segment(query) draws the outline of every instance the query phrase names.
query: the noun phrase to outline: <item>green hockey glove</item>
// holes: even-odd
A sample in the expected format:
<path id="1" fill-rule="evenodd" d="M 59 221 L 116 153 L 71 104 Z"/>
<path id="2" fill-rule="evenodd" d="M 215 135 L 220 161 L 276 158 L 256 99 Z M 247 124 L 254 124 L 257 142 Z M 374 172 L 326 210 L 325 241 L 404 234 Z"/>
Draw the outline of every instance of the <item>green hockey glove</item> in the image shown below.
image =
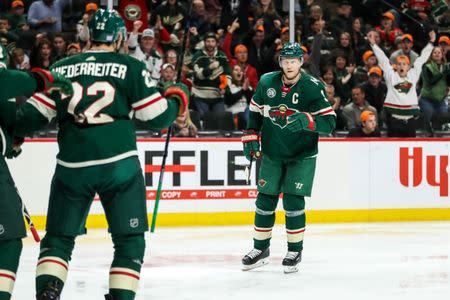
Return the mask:
<path id="1" fill-rule="evenodd" d="M 258 134 L 255 130 L 249 129 L 251 130 L 244 130 L 244 134 L 241 139 L 241 140 L 243 144 L 243 151 L 245 156 L 250 162 L 252 158 L 260 158 L 261 154 L 260 149 L 260 144 L 259 140 L 260 138 Z"/>
<path id="2" fill-rule="evenodd" d="M 286 128 L 292 132 L 297 133 L 295 132 L 300 132 L 304 130 L 310 131 L 314 131 L 315 129 L 315 123 L 313 118 L 310 113 L 304 112 L 298 112 L 290 116 L 288 116 L 287 120 L 288 124 L 287 124 Z"/>
<path id="3" fill-rule="evenodd" d="M 171 98 L 179 102 L 179 115 L 183 115 L 183 114 L 188 107 L 189 103 L 189 91 L 185 84 L 180 83 L 176 83 L 170 85 L 166 87 L 164 93 L 164 97 L 169 98 Z"/>
<path id="4" fill-rule="evenodd" d="M 67 95 L 73 95 L 73 90 L 72 83 L 62 75 L 56 72 L 43 69 L 39 68 L 33 68 L 31 71 L 32 76 L 36 79 L 37 84 L 37 88 L 36 92 L 42 92 L 50 94 L 53 91 L 60 91 Z"/>

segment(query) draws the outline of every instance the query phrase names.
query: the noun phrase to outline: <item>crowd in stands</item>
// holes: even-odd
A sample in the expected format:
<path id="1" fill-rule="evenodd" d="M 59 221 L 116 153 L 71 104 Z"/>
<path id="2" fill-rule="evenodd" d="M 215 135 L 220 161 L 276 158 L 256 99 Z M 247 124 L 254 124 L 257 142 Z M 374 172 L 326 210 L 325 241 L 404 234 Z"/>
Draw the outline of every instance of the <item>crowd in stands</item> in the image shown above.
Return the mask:
<path id="1" fill-rule="evenodd" d="M 178 74 L 191 91 L 191 108 L 187 115 L 179 117 L 173 126 L 176 136 L 196 136 L 203 130 L 220 129 L 230 131 L 244 129 L 248 115 L 248 106 L 261 75 L 279 69 L 278 56 L 283 44 L 289 41 L 289 30 L 294 30 L 296 41 L 301 43 L 304 54 L 303 70 L 323 81 L 327 97 L 338 116 L 336 134 L 353 136 L 372 136 L 414 137 L 418 131 L 425 136 L 450 135 L 449 100 L 450 62 L 450 0 L 333 1 L 295 0 L 295 28 L 291 28 L 289 22 L 289 0 L 115 0 L 114 5 L 126 22 L 122 32 L 123 46 L 117 50 L 145 62 L 155 83 L 161 86 L 168 82 L 176 81 Z M 10 57 L 9 68 L 27 71 L 34 67 L 48 68 L 56 61 L 88 50 L 90 46 L 88 24 L 96 9 L 107 6 L 106 0 L 87 1 L 63 0 L 0 0 L 0 41 L 7 49 Z M 178 62 L 185 34 L 187 41 L 183 62 Z M 408 100 L 401 97 L 394 102 L 392 93 L 408 95 Z M 413 72 L 417 77 L 417 82 L 411 79 Z M 416 93 L 407 93 L 412 88 Z"/>

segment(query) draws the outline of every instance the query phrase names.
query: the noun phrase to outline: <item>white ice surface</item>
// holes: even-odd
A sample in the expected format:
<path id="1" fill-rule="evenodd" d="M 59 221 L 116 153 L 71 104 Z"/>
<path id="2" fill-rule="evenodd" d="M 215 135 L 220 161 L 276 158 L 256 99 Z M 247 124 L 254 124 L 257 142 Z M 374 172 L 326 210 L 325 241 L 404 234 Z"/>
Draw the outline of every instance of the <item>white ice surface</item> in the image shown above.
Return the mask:
<path id="1" fill-rule="evenodd" d="M 341 224 L 337 225 L 309 225 L 305 234 L 305 242 L 300 272 L 287 275 L 283 273 L 281 261 L 286 252 L 286 239 L 283 225 L 275 225 L 272 241 L 270 263 L 262 268 L 245 272 L 241 271 L 240 259 L 252 246 L 252 227 L 157 228 L 157 233 L 146 235 L 147 245 L 145 261 L 142 269 L 140 287 L 136 299 L 205 300 L 261 300 L 290 299 L 325 300 L 336 299 L 431 300 L 450 299 L 450 222 L 420 222 L 408 223 Z M 106 230 L 91 230 L 87 235 L 78 238 L 65 288 L 62 295 L 62 300 L 100 300 L 107 291 L 109 265 L 112 259 L 112 245 Z M 34 299 L 34 273 L 39 249 L 37 244 L 29 238 L 24 241 L 24 247 L 14 292 L 13 299 Z"/>

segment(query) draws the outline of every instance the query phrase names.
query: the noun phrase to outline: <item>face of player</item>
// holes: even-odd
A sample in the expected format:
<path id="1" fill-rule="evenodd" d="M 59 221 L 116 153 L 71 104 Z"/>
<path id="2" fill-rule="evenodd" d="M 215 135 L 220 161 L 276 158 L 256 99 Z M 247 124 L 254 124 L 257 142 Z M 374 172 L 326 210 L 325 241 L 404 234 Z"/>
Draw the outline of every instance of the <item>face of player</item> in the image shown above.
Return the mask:
<path id="1" fill-rule="evenodd" d="M 363 127 L 365 128 L 366 132 L 373 132 L 376 128 L 377 123 L 376 118 L 374 115 L 372 115 L 368 117 L 368 119 L 364 122 L 363 123 Z"/>
<path id="2" fill-rule="evenodd" d="M 170 67 L 168 67 L 164 69 L 161 74 L 162 77 L 164 82 L 173 81 L 175 76 L 175 70 L 172 68 Z"/>
<path id="3" fill-rule="evenodd" d="M 65 51 L 65 43 L 64 39 L 60 37 L 56 37 L 53 42 L 53 45 L 54 47 L 58 52 Z"/>
<path id="4" fill-rule="evenodd" d="M 246 63 L 248 59 L 248 52 L 246 51 L 240 51 L 235 54 L 237 60 L 241 63 Z"/>
<path id="5" fill-rule="evenodd" d="M 363 106 L 365 102 L 365 96 L 361 89 L 360 88 L 356 88 L 351 91 L 353 103 L 358 106 Z"/>
<path id="6" fill-rule="evenodd" d="M 288 80 L 293 80 L 299 75 L 302 64 L 301 60 L 298 58 L 284 58 L 282 59 L 281 60 L 281 67 L 283 71 L 284 77 Z"/>
<path id="7" fill-rule="evenodd" d="M 233 68 L 232 72 L 232 76 L 235 81 L 239 82 L 241 81 L 243 77 L 243 73 L 242 69 L 239 65 L 235 65 Z"/>
<path id="8" fill-rule="evenodd" d="M 339 69 L 344 69 L 346 65 L 346 59 L 343 57 L 337 57 L 336 60 L 336 67 Z"/>
<path id="9" fill-rule="evenodd" d="M 150 37 L 146 37 L 142 38 L 142 47 L 145 52 L 146 52 L 150 51 L 153 47 L 154 43 L 154 38 Z"/>
<path id="10" fill-rule="evenodd" d="M 399 73 L 400 77 L 406 77 L 407 74 L 410 69 L 410 66 L 406 61 L 402 60 L 398 62 L 397 61 L 396 67 L 397 65 L 397 72 Z"/>
<path id="11" fill-rule="evenodd" d="M 209 38 L 205 40 L 205 50 L 208 52 L 213 52 L 215 49 L 217 45 L 217 43 L 216 39 L 212 38 Z"/>
<path id="12" fill-rule="evenodd" d="M 433 61 L 437 63 L 441 63 L 443 58 L 443 52 L 441 48 L 439 47 L 435 47 L 432 53 L 431 57 Z"/>

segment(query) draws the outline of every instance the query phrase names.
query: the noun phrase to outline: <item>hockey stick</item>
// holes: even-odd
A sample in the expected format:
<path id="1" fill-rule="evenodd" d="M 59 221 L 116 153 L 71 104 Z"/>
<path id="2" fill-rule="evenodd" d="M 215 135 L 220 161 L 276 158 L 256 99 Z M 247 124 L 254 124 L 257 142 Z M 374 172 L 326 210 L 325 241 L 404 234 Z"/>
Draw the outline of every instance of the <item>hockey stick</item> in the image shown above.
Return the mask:
<path id="1" fill-rule="evenodd" d="M 168 153 L 168 149 L 172 132 L 172 124 L 168 128 L 164 149 L 163 159 L 162 162 L 156 195 L 156 197 L 153 212 L 150 232 L 153 233 L 155 229 L 156 224 L 156 220 L 159 206 L 160 197 L 162 186 L 164 172 L 165 170 L 166 160 Z M 189 32 L 190 21 L 190 17 L 192 10 L 192 0 L 190 3 L 189 9 L 186 20 L 184 31 L 183 39 L 180 52 L 177 63 L 177 82 L 181 82 L 181 73 L 183 64 L 186 45 Z"/>
<path id="2" fill-rule="evenodd" d="M 34 239 L 36 242 L 40 242 L 40 237 L 36 229 L 29 213 L 25 205 L 25 204 L 20 195 L 17 188 L 16 187 L 16 191 L 20 202 L 21 202 L 22 210 L 22 214 L 23 216 L 26 220 L 28 224 L 30 230 L 32 234 Z"/>
<path id="3" fill-rule="evenodd" d="M 416 24 L 423 30 L 425 31 L 425 27 L 423 23 L 407 14 L 397 7 L 388 2 L 384 0 L 381 0 L 381 2 L 393 9 L 403 16 L 404 16 L 415 23 Z"/>

